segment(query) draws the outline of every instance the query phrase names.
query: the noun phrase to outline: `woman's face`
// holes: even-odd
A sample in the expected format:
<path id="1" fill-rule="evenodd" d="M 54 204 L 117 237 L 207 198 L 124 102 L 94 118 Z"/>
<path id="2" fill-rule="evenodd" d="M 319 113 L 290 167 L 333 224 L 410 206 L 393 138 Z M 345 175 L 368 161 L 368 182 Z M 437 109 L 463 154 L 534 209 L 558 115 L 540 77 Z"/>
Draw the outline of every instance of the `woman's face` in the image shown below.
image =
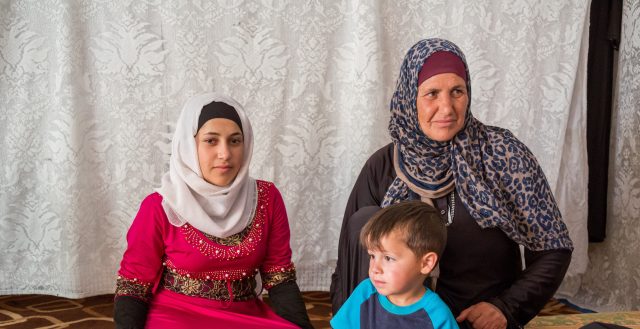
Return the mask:
<path id="1" fill-rule="evenodd" d="M 207 121 L 200 129 L 195 137 L 200 169 L 205 180 L 213 185 L 222 186 L 226 186 L 232 183 L 243 163 L 244 153 L 244 141 L 242 133 L 239 126 L 232 120 L 221 118 L 216 118 Z"/>
<path id="2" fill-rule="evenodd" d="M 418 114 L 418 119 L 421 129 L 431 139 L 437 141 L 449 141 L 463 128 L 465 119 L 466 110 L 469 102 L 467 90 L 465 82 L 461 77 L 453 73 L 441 73 L 433 76 L 426 80 L 418 87 L 418 91 L 416 103 Z"/>

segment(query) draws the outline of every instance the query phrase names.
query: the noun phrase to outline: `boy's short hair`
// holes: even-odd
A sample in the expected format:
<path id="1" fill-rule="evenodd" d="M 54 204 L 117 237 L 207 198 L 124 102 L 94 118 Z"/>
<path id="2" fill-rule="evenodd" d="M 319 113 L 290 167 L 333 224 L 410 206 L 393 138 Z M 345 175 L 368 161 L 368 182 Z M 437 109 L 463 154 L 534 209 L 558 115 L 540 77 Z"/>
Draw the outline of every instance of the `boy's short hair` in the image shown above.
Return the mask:
<path id="1" fill-rule="evenodd" d="M 440 257 L 446 244 L 446 227 L 443 220 L 438 214 L 435 208 L 421 201 L 404 201 L 384 208 L 376 213 L 363 228 L 360 233 L 360 242 L 367 249 L 377 250 L 381 249 L 381 239 L 396 230 L 402 233 L 404 242 L 419 258 L 429 252 L 434 252 Z"/>

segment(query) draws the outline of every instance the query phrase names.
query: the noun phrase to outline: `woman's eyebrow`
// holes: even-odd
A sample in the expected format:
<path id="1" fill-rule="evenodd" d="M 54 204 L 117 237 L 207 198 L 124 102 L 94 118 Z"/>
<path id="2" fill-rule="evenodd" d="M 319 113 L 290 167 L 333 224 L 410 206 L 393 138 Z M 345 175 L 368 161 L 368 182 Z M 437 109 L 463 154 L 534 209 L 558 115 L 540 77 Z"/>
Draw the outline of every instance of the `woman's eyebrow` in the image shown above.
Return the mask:
<path id="1" fill-rule="evenodd" d="M 211 132 L 203 132 L 203 135 L 210 135 L 221 136 L 221 134 L 217 132 L 213 131 L 209 131 Z M 230 136 L 242 136 L 242 133 L 240 132 L 236 132 L 229 135 Z"/>

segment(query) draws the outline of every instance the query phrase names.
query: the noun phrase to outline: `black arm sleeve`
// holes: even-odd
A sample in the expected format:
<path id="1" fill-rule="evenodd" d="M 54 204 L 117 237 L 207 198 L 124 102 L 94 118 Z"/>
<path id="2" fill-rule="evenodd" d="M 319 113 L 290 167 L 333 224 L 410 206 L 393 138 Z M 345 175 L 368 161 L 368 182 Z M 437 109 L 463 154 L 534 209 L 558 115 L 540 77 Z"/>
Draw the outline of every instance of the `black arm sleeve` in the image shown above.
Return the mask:
<path id="1" fill-rule="evenodd" d="M 128 296 L 117 296 L 114 301 L 114 320 L 116 329 L 144 329 L 148 310 L 148 304 L 145 302 L 137 298 Z"/>
<path id="2" fill-rule="evenodd" d="M 389 144 L 376 151 L 366 162 L 357 178 L 346 205 L 342 226 L 343 232 L 347 221 L 358 209 L 367 206 L 380 206 L 388 188 L 396 177 L 393 165 L 393 144 Z"/>
<path id="3" fill-rule="evenodd" d="M 305 305 L 302 299 L 301 293 L 297 284 L 295 281 L 288 281 L 272 287 L 269 291 L 269 298 L 271 302 L 271 306 L 275 313 L 287 320 L 297 325 L 302 328 L 313 328 L 307 313 Z"/>
<path id="4" fill-rule="evenodd" d="M 508 321 L 508 328 L 521 328 L 533 318 L 553 296 L 562 281 L 570 263 L 572 251 L 567 249 L 563 249 L 543 251 L 532 251 L 525 249 L 525 259 L 527 266 L 517 281 L 508 289 L 499 296 L 489 301 L 501 310 Z"/>
<path id="5" fill-rule="evenodd" d="M 393 181 L 395 177 L 395 172 L 393 166 L 393 144 L 388 144 L 377 151 L 367 160 L 356 180 L 346 205 L 338 244 L 338 257 L 335 270 L 332 276 L 330 291 L 333 312 L 336 313 L 340 307 L 348 297 L 351 291 L 350 287 L 358 282 L 349 282 L 349 277 L 344 274 L 350 264 L 342 264 L 350 261 L 341 256 L 345 253 L 348 253 L 348 242 L 349 236 L 348 231 L 349 221 L 354 213 L 363 207 L 380 205 L 388 187 Z"/>

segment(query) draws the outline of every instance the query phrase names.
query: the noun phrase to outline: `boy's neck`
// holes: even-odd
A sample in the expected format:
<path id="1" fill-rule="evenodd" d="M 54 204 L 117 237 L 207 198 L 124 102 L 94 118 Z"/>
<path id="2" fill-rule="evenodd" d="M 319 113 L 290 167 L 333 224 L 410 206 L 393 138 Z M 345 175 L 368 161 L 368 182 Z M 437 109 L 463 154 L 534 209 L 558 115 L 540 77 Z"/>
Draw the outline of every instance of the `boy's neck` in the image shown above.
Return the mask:
<path id="1" fill-rule="evenodd" d="M 415 288 L 401 295 L 390 295 L 386 297 L 393 305 L 400 306 L 408 306 L 413 304 L 419 301 L 423 297 L 426 292 L 426 287 L 420 282 Z"/>

